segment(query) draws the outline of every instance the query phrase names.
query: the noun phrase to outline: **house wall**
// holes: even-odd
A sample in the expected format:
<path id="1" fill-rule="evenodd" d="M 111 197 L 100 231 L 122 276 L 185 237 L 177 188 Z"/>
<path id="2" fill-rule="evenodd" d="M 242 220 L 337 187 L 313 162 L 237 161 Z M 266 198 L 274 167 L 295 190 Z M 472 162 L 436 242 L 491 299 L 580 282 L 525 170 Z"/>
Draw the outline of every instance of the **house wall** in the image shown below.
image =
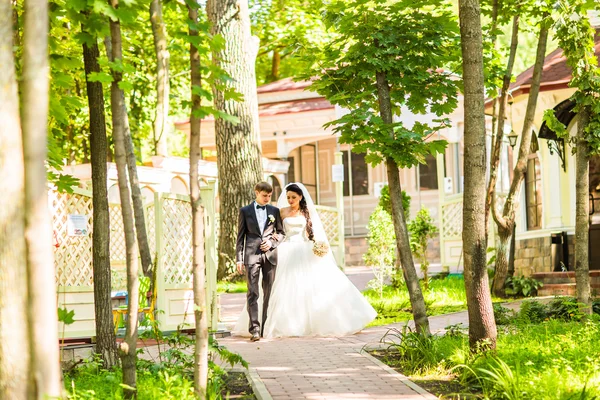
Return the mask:
<path id="1" fill-rule="evenodd" d="M 550 154 L 547 139 L 538 139 L 539 146 L 538 157 L 540 161 L 542 192 L 542 228 L 532 230 L 527 228 L 525 191 L 523 184 L 519 195 L 516 215 L 517 229 L 515 252 L 515 276 L 529 276 L 533 273 L 540 272 L 552 272 L 559 263 L 562 251 L 559 245 L 551 245 L 551 235 L 556 233 L 567 232 L 569 251 L 569 267 L 574 268 L 574 249 L 573 245 L 575 218 L 575 158 L 569 145 L 565 144 L 566 172 L 562 167 L 559 157 L 555 154 Z M 547 109 L 551 109 L 572 95 L 573 89 L 563 89 L 559 90 L 541 92 L 539 97 L 534 120 L 534 132 L 538 132 L 543 122 L 543 114 Z M 527 104 L 527 94 L 515 98 L 513 106 L 513 130 L 519 134 L 521 133 Z M 574 121 L 568 128 L 571 135 L 575 134 L 577 127 Z M 516 150 L 520 144 L 520 137 L 513 155 L 515 162 L 517 155 Z"/>

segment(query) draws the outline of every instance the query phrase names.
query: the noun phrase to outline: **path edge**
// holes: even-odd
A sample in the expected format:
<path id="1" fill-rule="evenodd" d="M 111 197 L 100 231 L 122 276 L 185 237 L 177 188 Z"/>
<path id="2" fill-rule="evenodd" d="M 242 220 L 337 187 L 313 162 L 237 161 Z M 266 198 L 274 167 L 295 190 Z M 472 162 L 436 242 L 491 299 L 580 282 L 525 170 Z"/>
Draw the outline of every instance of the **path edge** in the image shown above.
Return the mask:
<path id="1" fill-rule="evenodd" d="M 439 398 L 427 391 L 410 380 L 409 378 L 393 369 L 370 354 L 366 351 L 363 351 L 363 356 L 367 357 L 370 361 L 388 373 L 392 375 L 406 385 L 419 394 L 423 396 L 424 399 L 431 400 L 438 400 Z"/>

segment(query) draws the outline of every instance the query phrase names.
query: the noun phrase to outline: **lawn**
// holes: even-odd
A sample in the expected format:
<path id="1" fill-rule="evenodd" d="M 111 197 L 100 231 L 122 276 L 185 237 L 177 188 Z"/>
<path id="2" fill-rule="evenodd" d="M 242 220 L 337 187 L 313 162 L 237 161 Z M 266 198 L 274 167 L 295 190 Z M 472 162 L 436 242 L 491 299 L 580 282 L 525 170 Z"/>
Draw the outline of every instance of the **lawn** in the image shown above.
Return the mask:
<path id="1" fill-rule="evenodd" d="M 221 281 L 217 283 L 217 293 L 247 293 L 247 285 L 245 280 L 240 281 L 231 282 L 225 281 Z"/>
<path id="2" fill-rule="evenodd" d="M 431 316 L 444 314 L 466 310 L 466 297 L 463 277 L 454 275 L 443 278 L 430 279 L 430 286 L 428 291 L 423 291 L 428 315 Z M 384 287 L 382 297 L 376 290 L 367 290 L 363 292 L 365 296 L 378 313 L 377 318 L 368 326 L 377 326 L 400 322 L 407 321 L 412 319 L 411 307 L 408 291 L 405 285 L 400 286 L 402 287 L 396 288 L 389 286 Z"/>
<path id="3" fill-rule="evenodd" d="M 420 385 L 444 399 L 489 399 L 590 400 L 600 398 L 600 325 L 598 316 L 582 322 L 545 318 L 540 324 L 516 320 L 505 326 L 500 326 L 496 352 L 486 356 L 472 356 L 468 347 L 468 338 L 464 333 L 454 332 L 448 335 L 425 338 L 409 333 L 395 332 L 388 337 L 399 344 L 385 351 L 375 351 L 373 354 Z"/>

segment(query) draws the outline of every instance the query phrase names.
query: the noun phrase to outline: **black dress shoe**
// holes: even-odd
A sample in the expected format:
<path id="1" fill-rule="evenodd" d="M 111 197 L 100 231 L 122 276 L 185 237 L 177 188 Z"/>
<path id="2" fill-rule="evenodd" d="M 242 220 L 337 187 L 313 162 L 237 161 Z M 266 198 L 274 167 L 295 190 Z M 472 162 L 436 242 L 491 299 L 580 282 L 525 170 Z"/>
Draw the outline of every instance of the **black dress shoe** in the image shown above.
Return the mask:
<path id="1" fill-rule="evenodd" d="M 252 333 L 252 335 L 250 339 L 253 342 L 259 341 L 260 340 L 260 336 L 258 332 L 254 332 L 256 333 Z"/>

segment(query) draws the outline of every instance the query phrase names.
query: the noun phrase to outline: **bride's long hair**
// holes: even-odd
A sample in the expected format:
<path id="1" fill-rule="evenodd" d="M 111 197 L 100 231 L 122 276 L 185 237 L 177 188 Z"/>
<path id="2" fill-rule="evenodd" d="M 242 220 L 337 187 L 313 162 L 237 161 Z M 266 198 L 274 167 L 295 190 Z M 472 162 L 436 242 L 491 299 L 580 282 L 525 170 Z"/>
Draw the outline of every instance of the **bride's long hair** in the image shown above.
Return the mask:
<path id="1" fill-rule="evenodd" d="M 314 241 L 314 233 L 309 211 L 305 197 L 301 188 L 295 184 L 289 184 L 286 188 L 286 192 L 290 191 L 297 194 L 301 197 L 299 204 L 300 211 L 306 220 L 306 230 L 309 241 Z"/>

